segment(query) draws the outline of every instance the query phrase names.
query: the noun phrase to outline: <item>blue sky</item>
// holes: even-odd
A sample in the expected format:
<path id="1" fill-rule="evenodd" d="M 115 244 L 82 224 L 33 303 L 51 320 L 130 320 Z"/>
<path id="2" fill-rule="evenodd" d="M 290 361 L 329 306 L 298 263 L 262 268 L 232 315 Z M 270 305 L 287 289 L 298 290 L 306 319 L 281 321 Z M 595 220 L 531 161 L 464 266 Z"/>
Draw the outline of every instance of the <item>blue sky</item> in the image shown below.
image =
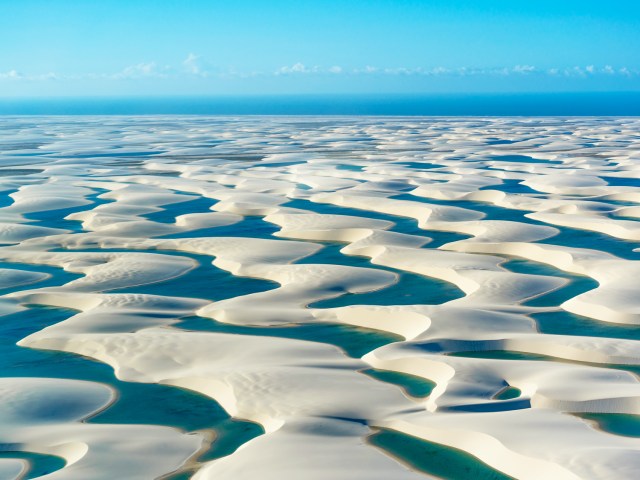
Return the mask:
<path id="1" fill-rule="evenodd" d="M 0 97 L 87 95 L 136 95 L 318 93 L 441 93 L 572 91 L 640 91 L 640 1 L 509 0 L 338 1 L 284 0 L 180 0 L 0 0 Z"/>

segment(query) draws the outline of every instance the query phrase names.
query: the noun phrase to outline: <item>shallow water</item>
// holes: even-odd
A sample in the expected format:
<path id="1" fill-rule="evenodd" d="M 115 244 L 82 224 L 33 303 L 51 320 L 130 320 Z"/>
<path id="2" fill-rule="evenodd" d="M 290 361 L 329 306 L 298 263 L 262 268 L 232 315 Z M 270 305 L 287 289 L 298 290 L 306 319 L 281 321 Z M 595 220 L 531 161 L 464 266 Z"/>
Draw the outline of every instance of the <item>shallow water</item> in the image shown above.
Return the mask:
<path id="1" fill-rule="evenodd" d="M 348 294 L 310 304 L 308 308 L 333 308 L 350 305 L 410 305 L 423 304 L 432 305 L 439 304 L 462 297 L 463 293 L 453 284 L 417 274 L 409 273 L 388 267 L 383 267 L 370 262 L 370 258 L 340 254 L 341 245 L 328 244 L 317 253 L 295 263 L 302 264 L 314 264 L 318 263 L 339 264 L 365 268 L 373 268 L 396 273 L 399 277 L 398 281 L 394 284 L 385 288 L 367 293 Z"/>
<path id="2" fill-rule="evenodd" d="M 352 208 L 323 203 L 317 203 L 302 199 L 296 199 L 289 202 L 283 206 L 297 208 L 321 214 L 331 214 L 357 216 L 379 220 L 391 221 L 395 224 L 388 230 L 392 231 L 429 238 L 433 240 L 427 244 L 427 248 L 436 248 L 447 243 L 465 239 L 471 236 L 459 233 L 425 229 L 418 227 L 417 220 L 411 218 L 385 214 L 368 210 Z"/>
<path id="3" fill-rule="evenodd" d="M 518 222 L 535 225 L 547 225 L 558 229 L 559 233 L 548 238 L 538 241 L 538 243 L 549 244 L 578 248 L 595 249 L 626 259 L 633 260 L 640 260 L 640 253 L 632 250 L 640 247 L 640 242 L 624 240 L 603 233 L 545 223 L 526 217 L 527 211 L 502 208 L 488 203 L 467 201 L 463 200 L 457 201 L 446 201 L 416 196 L 409 194 L 403 194 L 393 197 L 400 200 L 408 200 L 443 205 L 451 205 L 481 212 L 485 214 L 484 220 L 501 220 Z"/>
<path id="4" fill-rule="evenodd" d="M 66 461 L 62 458 L 54 455 L 50 455 L 31 452 L 20 451 L 16 451 L 16 446 L 8 444 L 0 444 L 0 459 L 22 459 L 28 463 L 28 468 L 21 478 L 28 479 L 33 479 L 38 478 L 62 469 L 66 465 Z"/>
<path id="5" fill-rule="evenodd" d="M 173 255 L 192 259 L 198 263 L 196 267 L 180 277 L 161 282 L 121 289 L 114 289 L 109 293 L 137 293 L 151 295 L 197 298 L 216 301 L 243 295 L 270 290 L 279 286 L 274 282 L 258 279 L 235 276 L 228 272 L 215 267 L 212 263 L 214 257 L 189 253 L 163 250 L 158 252 L 167 255 Z M 115 251 L 111 249 L 102 251 Z"/>
<path id="6" fill-rule="evenodd" d="M 558 277 L 565 278 L 569 280 L 567 284 L 557 289 L 527 301 L 523 302 L 523 305 L 541 307 L 559 306 L 566 301 L 574 297 L 597 287 L 598 283 L 589 277 L 571 274 L 555 268 L 548 265 L 522 259 L 510 259 L 501 265 L 504 269 L 517 273 Z"/>
<path id="7" fill-rule="evenodd" d="M 634 325 L 625 325 L 599 321 L 578 315 L 563 310 L 535 313 L 530 316 L 535 319 L 540 332 L 545 333 L 564 335 L 572 335 L 640 340 L 640 326 Z"/>
<path id="8" fill-rule="evenodd" d="M 568 359 L 548 355 L 524 352 L 508 350 L 485 350 L 481 351 L 475 350 L 470 351 L 460 351 L 447 353 L 448 356 L 458 357 L 488 359 L 497 360 L 513 360 L 551 362 L 571 363 L 573 364 L 603 368 L 623 370 L 632 373 L 636 375 L 640 375 L 640 366 L 634 365 L 597 363 Z"/>
<path id="9" fill-rule="evenodd" d="M 264 336 L 286 338 L 324 343 L 334 345 L 339 348 L 348 356 L 354 358 L 360 358 L 367 353 L 381 346 L 400 340 L 399 336 L 389 333 L 360 327 L 338 324 L 325 323 L 303 324 L 296 324 L 284 326 L 254 327 L 240 326 L 218 322 L 212 319 L 199 317 L 188 317 L 177 323 L 176 327 L 190 331 L 205 331 L 212 332 Z"/>
<path id="10" fill-rule="evenodd" d="M 479 459 L 460 450 L 424 440 L 388 429 L 380 429 L 368 438 L 369 443 L 388 452 L 410 467 L 436 477 L 448 480 L 476 479 L 481 480 L 509 480 L 513 478 L 498 471 L 483 463 Z"/>
<path id="11" fill-rule="evenodd" d="M 89 417 L 84 422 L 102 424 L 135 424 L 166 425 L 185 431 L 211 430 L 218 435 L 211 447 L 202 454 L 202 460 L 209 460 L 231 454 L 242 444 L 264 432 L 261 426 L 254 423 L 232 419 L 214 400 L 185 389 L 160 384 L 123 382 L 114 377 L 111 367 L 79 355 L 46 350 L 36 350 L 16 346 L 15 341 L 50 324 L 65 320 L 71 312 L 60 309 L 48 309 L 40 307 L 4 317 L 0 332 L 0 348 L 4 354 L 0 357 L 0 374 L 4 377 L 42 377 L 72 379 L 99 382 L 109 386 L 116 392 L 116 398 L 108 407 Z M 7 458 L 23 458 L 31 464 L 27 478 L 34 478 L 61 468 L 66 464 L 63 459 L 50 455 L 40 455 L 26 451 L 18 445 L 4 447 L 0 456 Z"/>
<path id="12" fill-rule="evenodd" d="M 562 162 L 551 160 L 533 158 L 529 156 L 521 155 L 502 155 L 498 156 L 490 156 L 491 161 L 507 162 L 511 162 L 529 164 L 561 164 Z"/>
<path id="13" fill-rule="evenodd" d="M 629 437 L 640 438 L 640 415 L 617 414 L 597 413 L 588 413 L 584 414 L 577 414 L 575 415 L 585 420 L 594 422 L 599 429 L 617 435 Z"/>
<path id="14" fill-rule="evenodd" d="M 365 374 L 378 380 L 399 386 L 407 395 L 418 398 L 425 398 L 429 396 L 436 385 L 436 383 L 421 377 L 400 372 L 372 368 L 361 371 Z"/>

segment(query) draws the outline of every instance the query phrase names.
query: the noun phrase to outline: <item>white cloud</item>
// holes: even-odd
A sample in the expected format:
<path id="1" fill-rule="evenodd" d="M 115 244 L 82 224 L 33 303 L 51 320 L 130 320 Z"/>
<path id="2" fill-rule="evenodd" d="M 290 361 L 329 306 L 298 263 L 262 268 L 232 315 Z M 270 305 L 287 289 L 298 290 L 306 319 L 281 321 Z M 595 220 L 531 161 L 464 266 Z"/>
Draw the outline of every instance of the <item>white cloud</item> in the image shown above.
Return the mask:
<path id="1" fill-rule="evenodd" d="M 327 68 L 316 65 L 311 67 L 307 67 L 304 63 L 298 62 L 292 65 L 280 67 L 273 73 L 276 75 L 306 74 L 339 74 L 344 73 L 344 69 L 340 66 L 336 65 Z"/>
<path id="2" fill-rule="evenodd" d="M 573 66 L 575 67 L 565 70 L 565 75 L 570 76 L 578 76 L 582 77 L 586 76 L 585 70 L 581 67 L 577 66 Z"/>
<path id="3" fill-rule="evenodd" d="M 201 58 L 202 57 L 193 53 L 189 53 L 186 59 L 182 63 L 184 70 L 188 73 L 196 76 L 207 77 L 209 74 L 202 64 Z"/>
<path id="4" fill-rule="evenodd" d="M 463 67 L 453 68 L 441 66 L 431 67 L 380 67 L 368 65 L 364 67 L 348 68 L 338 65 L 326 66 L 308 66 L 301 62 L 281 67 L 273 71 L 243 71 L 232 68 L 224 70 L 218 68 L 214 69 L 202 61 L 202 57 L 190 52 L 181 63 L 174 67 L 167 65 L 160 65 L 153 61 L 131 65 L 116 73 L 98 73 L 64 74 L 55 73 L 25 74 L 12 69 L 0 73 L 0 81 L 84 81 L 147 79 L 180 78 L 197 77 L 201 78 L 214 77 L 220 79 L 264 78 L 273 76 L 296 75 L 362 75 L 430 77 L 444 76 L 455 77 L 529 75 L 559 77 L 593 78 L 606 75 L 622 78 L 639 78 L 640 71 L 624 66 L 615 67 L 608 65 L 601 67 L 594 65 L 563 67 L 554 67 L 543 69 L 527 64 L 519 64 L 514 66 L 485 68 L 471 67 Z"/>
<path id="5" fill-rule="evenodd" d="M 19 79 L 23 78 L 23 75 L 13 69 L 6 72 L 0 72 L 0 79 Z"/>
<path id="6" fill-rule="evenodd" d="M 369 65 L 368 65 L 363 68 L 356 68 L 352 70 L 352 73 L 357 74 L 372 74 L 377 73 L 380 69 L 377 67 Z"/>
<path id="7" fill-rule="evenodd" d="M 275 73 L 277 75 L 283 74 L 302 73 L 311 73 L 311 70 L 307 68 L 304 64 L 299 62 L 289 66 L 284 66 L 279 68 Z"/>
<path id="8" fill-rule="evenodd" d="M 171 68 L 168 66 L 159 67 L 156 62 L 143 63 L 145 62 L 125 67 L 122 71 L 109 76 L 114 79 L 133 79 L 153 77 L 158 78 L 163 78 L 167 77 L 167 73 Z"/>
<path id="9" fill-rule="evenodd" d="M 381 71 L 384 73 L 390 75 L 412 75 L 429 74 L 421 67 L 414 68 L 412 67 L 397 67 L 393 68 L 386 68 Z"/>
<path id="10" fill-rule="evenodd" d="M 527 74 L 537 71 L 535 67 L 530 65 L 516 65 L 512 70 L 514 73 Z"/>
<path id="11" fill-rule="evenodd" d="M 484 68 L 470 67 L 449 68 L 441 66 L 431 68 L 417 67 L 410 67 L 378 68 L 368 66 L 364 68 L 357 68 L 352 70 L 351 73 L 358 74 L 376 74 L 393 75 L 416 76 L 472 76 L 495 75 L 505 76 L 515 74 L 523 75 L 537 73 L 542 73 L 535 66 L 529 65 L 517 65 L 513 67 Z M 554 73 L 549 71 L 546 73 Z"/>
<path id="12" fill-rule="evenodd" d="M 14 69 L 4 72 L 0 72 L 0 80 L 16 80 L 33 81 L 56 80 L 62 78 L 54 72 L 50 72 L 42 74 L 28 75 L 23 74 Z"/>
<path id="13" fill-rule="evenodd" d="M 432 69 L 431 71 L 433 75 L 441 75 L 449 73 L 449 69 L 440 66 Z"/>

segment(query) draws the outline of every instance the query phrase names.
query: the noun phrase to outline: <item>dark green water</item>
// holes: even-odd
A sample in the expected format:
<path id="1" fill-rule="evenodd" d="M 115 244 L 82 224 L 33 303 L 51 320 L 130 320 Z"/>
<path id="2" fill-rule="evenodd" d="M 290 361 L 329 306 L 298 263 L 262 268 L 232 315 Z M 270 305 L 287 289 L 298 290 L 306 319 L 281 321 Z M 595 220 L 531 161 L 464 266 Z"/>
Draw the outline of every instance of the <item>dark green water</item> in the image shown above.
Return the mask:
<path id="1" fill-rule="evenodd" d="M 523 180 L 507 179 L 501 179 L 502 183 L 501 184 L 482 187 L 478 190 L 496 190 L 511 194 L 528 194 L 539 195 L 539 192 L 527 186 L 522 184 Z"/>
<path id="2" fill-rule="evenodd" d="M 381 381 L 399 386 L 407 395 L 418 398 L 425 398 L 429 396 L 436 385 L 436 383 L 421 377 L 399 372 L 372 368 L 361 370 L 364 374 Z"/>
<path id="3" fill-rule="evenodd" d="M 2 317 L 0 327 L 0 371 L 1 377 L 45 377 L 83 380 L 102 383 L 111 386 L 117 394 L 116 402 L 90 418 L 89 422 L 96 423 L 168 425 L 185 431 L 210 430 L 223 433 L 220 444 L 214 443 L 213 448 L 205 454 L 211 456 L 229 454 L 243 443 L 264 432 L 259 425 L 233 419 L 213 400 L 191 391 L 167 385 L 124 382 L 114 377 L 112 367 L 76 354 L 46 350 L 37 350 L 16 346 L 17 341 L 48 326 L 66 319 L 75 312 L 64 309 L 40 307 L 33 307 L 26 310 Z M 38 459 L 38 463 L 49 469 L 50 462 L 57 466 L 56 459 Z"/>
<path id="4" fill-rule="evenodd" d="M 391 342 L 401 340 L 402 337 L 385 332 L 358 327 L 338 324 L 318 323 L 286 326 L 282 327 L 246 327 L 226 324 L 198 317 L 189 317 L 180 321 L 177 326 L 188 330 L 201 331 L 210 331 L 239 334 L 272 336 L 321 342 L 335 345 L 342 349 L 350 356 L 359 358 L 373 349 Z M 110 291 L 110 293 L 136 293 L 165 296 L 177 296 L 215 301 L 269 290 L 279 287 L 274 282 L 251 278 L 237 277 L 211 264 L 213 257 L 177 251 L 157 250 L 164 254 L 193 258 L 199 265 L 180 277 L 161 282 Z M 126 251 L 119 249 L 83 249 L 73 251 Z M 309 263 L 317 263 L 321 258 L 309 257 Z M 392 298 L 394 291 L 388 294 Z"/>
<path id="5" fill-rule="evenodd" d="M 446 446 L 388 429 L 378 429 L 379 430 L 367 438 L 369 443 L 385 451 L 412 469 L 446 480 L 512 480 L 514 478 L 494 469 L 477 458 L 461 450 Z"/>
<path id="6" fill-rule="evenodd" d="M 11 194 L 16 192 L 18 190 L 14 189 L 9 189 L 1 192 L 0 193 L 0 208 L 3 208 L 11 205 L 15 202 L 14 201 L 12 197 L 10 197 Z"/>
<path id="7" fill-rule="evenodd" d="M 185 201 L 161 206 L 159 211 L 143 215 L 143 217 L 151 221 L 162 223 L 175 223 L 177 216 L 189 213 L 210 213 L 213 211 L 209 208 L 216 203 L 216 200 L 204 197 L 193 195 L 189 195 L 192 199 Z"/>
<path id="8" fill-rule="evenodd" d="M 524 302 L 523 305 L 541 307 L 558 306 L 570 299 L 578 295 L 598 287 L 598 282 L 587 276 L 576 275 L 565 272 L 549 265 L 522 259 L 511 258 L 500 266 L 512 272 L 555 277 L 565 278 L 570 281 L 565 286 Z"/>
<path id="9" fill-rule="evenodd" d="M 20 459 L 25 460 L 28 464 L 28 470 L 19 478 L 24 479 L 34 479 L 54 472 L 61 469 L 66 465 L 66 461 L 61 457 L 58 456 L 18 450 L 19 445 L 4 444 L 0 444 L 0 459 Z"/>
<path id="10" fill-rule="evenodd" d="M 295 199 L 284 205 L 285 207 L 304 209 L 315 213 L 358 216 L 367 218 L 390 221 L 395 224 L 389 231 L 427 237 L 433 239 L 426 248 L 437 248 L 443 244 L 471 237 L 469 235 L 452 232 L 446 232 L 422 229 L 418 227 L 417 221 L 412 218 L 391 215 L 375 212 L 368 210 L 345 207 L 322 203 L 317 203 L 302 199 Z"/>
<path id="11" fill-rule="evenodd" d="M 550 226 L 558 229 L 559 233 L 549 238 L 537 242 L 540 243 L 549 244 L 579 248 L 594 249 L 606 252 L 624 259 L 640 260 L 640 252 L 634 252 L 633 249 L 640 247 L 640 242 L 627 241 L 597 232 L 543 223 L 527 217 L 527 211 L 502 208 L 489 203 L 460 200 L 461 201 L 449 200 L 445 201 L 405 194 L 391 197 L 400 200 L 408 200 L 426 203 L 461 207 L 481 212 L 485 214 L 484 220 L 500 220 L 520 222 L 533 225 Z"/>
<path id="12" fill-rule="evenodd" d="M 389 267 L 384 267 L 371 263 L 369 258 L 342 254 L 339 250 L 345 246 L 338 244 L 325 244 L 323 249 L 312 255 L 297 262 L 299 264 L 327 264 L 344 265 L 382 270 L 393 272 L 399 276 L 398 282 L 382 289 L 365 293 L 349 294 L 313 303 L 308 308 L 332 308 L 353 305 L 402 305 L 425 304 L 439 304 L 464 296 L 463 292 L 453 284 L 428 277 L 399 270 Z"/>
<path id="13" fill-rule="evenodd" d="M 612 434 L 636 438 L 640 438 L 640 415 L 621 414 L 601 413 L 577 413 L 573 415 L 586 420 L 594 422 L 599 429 Z"/>
<path id="14" fill-rule="evenodd" d="M 178 277 L 161 282 L 110 291 L 110 293 L 134 293 L 165 296 L 173 296 L 191 298 L 198 298 L 213 301 L 217 301 L 243 295 L 270 290 L 279 287 L 277 283 L 269 281 L 244 277 L 237 277 L 226 271 L 215 267 L 212 263 L 214 257 L 179 251 L 157 250 L 161 254 L 191 258 L 197 262 L 197 267 Z M 116 251 L 112 249 L 102 251 Z"/>
<path id="15" fill-rule="evenodd" d="M 100 195 L 109 191 L 107 190 L 94 188 L 94 193 L 86 196 L 86 200 L 90 202 L 85 205 L 76 206 L 59 209 L 28 213 L 23 216 L 31 223 L 40 226 L 52 228 L 60 228 L 70 230 L 74 232 L 82 231 L 82 222 L 74 220 L 66 220 L 65 217 L 73 213 L 81 212 L 91 210 L 100 205 L 112 202 L 112 200 L 99 198 Z"/>
<path id="16" fill-rule="evenodd" d="M 343 350 L 346 355 L 353 358 L 359 358 L 377 348 L 386 344 L 402 340 L 402 337 L 385 332 L 347 325 L 326 323 L 298 324 L 286 326 L 250 327 L 225 324 L 211 319 L 194 316 L 183 319 L 176 326 L 182 329 L 193 331 L 202 331 L 248 335 L 287 338 L 310 341 L 334 345 Z"/>
<path id="17" fill-rule="evenodd" d="M 501 360 L 545 361 L 552 362 L 568 363 L 593 367 L 600 368 L 623 370 L 636 375 L 640 377 L 640 366 L 633 365 L 619 364 L 594 363 L 568 359 L 547 355 L 524 352 L 503 350 L 491 350 L 479 351 L 475 350 L 473 351 L 463 351 L 446 353 L 446 355 L 458 357 L 475 358 Z"/>
<path id="18" fill-rule="evenodd" d="M 563 163 L 560 161 L 541 159 L 537 159 L 529 156 L 521 155 L 497 155 L 489 157 L 491 161 L 510 162 L 529 164 L 543 164 L 556 165 Z"/>
<path id="19" fill-rule="evenodd" d="M 192 238 L 195 237 L 239 237 L 262 238 L 273 238 L 273 234 L 281 229 L 272 223 L 266 222 L 261 217 L 255 216 L 247 216 L 241 221 L 231 225 L 206 228 L 193 231 L 183 232 L 156 237 L 162 239 Z M 172 215 L 182 213 L 173 212 Z M 181 212 L 185 214 L 190 212 Z"/>
<path id="20" fill-rule="evenodd" d="M 82 275 L 66 271 L 61 268 L 52 266 L 16 263 L 2 262 L 0 268 L 7 269 L 11 269 L 34 272 L 43 273 L 50 275 L 49 277 L 37 282 L 21 287 L 21 289 L 31 289 L 61 286 L 83 276 Z M 4 295 L 17 290 L 13 287 L 9 287 L 4 289 L 0 289 L 0 295 Z"/>
<path id="21" fill-rule="evenodd" d="M 522 394 L 521 390 L 515 387 L 510 386 L 506 386 L 494 395 L 493 399 L 498 400 L 509 400 L 517 398 Z"/>
<path id="22" fill-rule="evenodd" d="M 443 168 L 443 165 L 435 163 L 420 161 L 401 161 L 399 162 L 393 162 L 390 166 L 397 165 L 403 166 L 413 169 L 411 170 L 422 171 L 440 168 Z"/>
<path id="23" fill-rule="evenodd" d="M 530 315 L 538 324 L 538 330 L 542 333 L 564 335 L 570 335 L 625 339 L 640 340 L 640 325 L 629 325 L 615 324 L 607 322 L 602 322 L 561 310 L 556 311 L 535 313 Z"/>

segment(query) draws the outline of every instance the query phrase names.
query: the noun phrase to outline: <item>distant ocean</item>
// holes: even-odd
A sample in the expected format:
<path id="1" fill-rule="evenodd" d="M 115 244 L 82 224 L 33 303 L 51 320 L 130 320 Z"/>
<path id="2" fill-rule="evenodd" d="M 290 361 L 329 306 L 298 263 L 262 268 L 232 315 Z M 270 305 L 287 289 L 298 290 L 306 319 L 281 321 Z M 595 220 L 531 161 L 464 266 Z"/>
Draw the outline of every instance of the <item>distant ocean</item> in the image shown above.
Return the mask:
<path id="1" fill-rule="evenodd" d="M 85 97 L 63 98 L 0 98 L 0 115 L 133 115 L 160 114 L 257 115 L 369 115 L 392 116 L 634 116 L 640 115 L 640 91 L 634 92 L 562 93 L 524 94 L 489 94 L 377 95 L 288 95 L 145 97 Z"/>

